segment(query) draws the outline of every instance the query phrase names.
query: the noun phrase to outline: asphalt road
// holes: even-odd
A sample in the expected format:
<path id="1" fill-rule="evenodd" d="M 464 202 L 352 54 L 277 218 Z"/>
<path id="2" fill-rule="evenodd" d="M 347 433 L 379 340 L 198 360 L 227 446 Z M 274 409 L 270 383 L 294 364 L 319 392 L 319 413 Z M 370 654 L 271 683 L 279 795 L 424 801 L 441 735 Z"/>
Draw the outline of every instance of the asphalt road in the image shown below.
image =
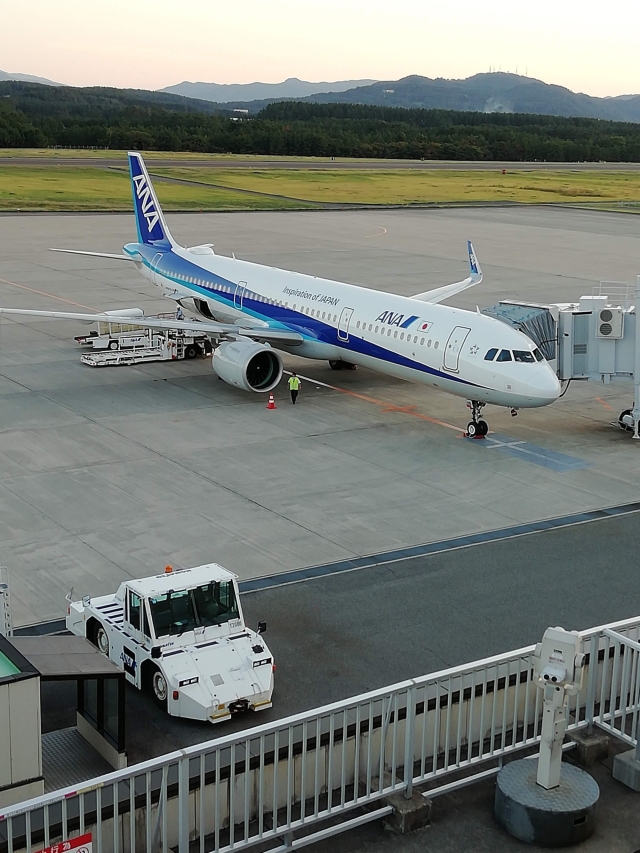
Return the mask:
<path id="1" fill-rule="evenodd" d="M 259 619 L 268 620 L 267 640 L 277 664 L 273 709 L 256 715 L 244 715 L 219 726 L 176 720 L 158 710 L 149 697 L 127 686 L 127 746 L 130 764 L 218 736 L 319 706 L 406 679 L 539 642 L 546 627 L 560 625 L 568 629 L 583 629 L 637 615 L 640 602 L 637 579 L 637 542 L 640 537 L 640 512 L 626 515 L 377 566 L 243 595 L 245 618 L 254 627 Z M 49 685 L 42 717 L 45 730 L 74 724 L 75 686 Z"/>
<path id="2" fill-rule="evenodd" d="M 617 163 L 595 162 L 567 163 L 544 162 L 452 161 L 386 160 L 353 159 L 349 160 L 275 159 L 218 159 L 210 157 L 201 159 L 151 158 L 147 160 L 149 168 L 188 167 L 198 168 L 209 167 L 216 169 L 261 169 L 348 170 L 352 169 L 375 170 L 455 170 L 494 171 L 503 169 L 512 170 L 560 170 L 599 171 L 640 171 L 640 163 Z M 100 168 L 123 167 L 124 158 L 107 156 L 99 158 L 85 157 L 9 157 L 0 157 L 0 165 L 30 166 L 43 165 L 79 166 Z"/>

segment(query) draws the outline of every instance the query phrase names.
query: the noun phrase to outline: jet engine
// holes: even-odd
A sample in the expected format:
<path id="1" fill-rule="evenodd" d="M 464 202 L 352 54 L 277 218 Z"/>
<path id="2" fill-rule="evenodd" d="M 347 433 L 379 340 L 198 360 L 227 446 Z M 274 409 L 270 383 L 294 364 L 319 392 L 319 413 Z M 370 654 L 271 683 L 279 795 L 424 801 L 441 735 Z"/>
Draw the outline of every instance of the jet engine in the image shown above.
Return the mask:
<path id="1" fill-rule="evenodd" d="M 280 356 L 268 345 L 247 340 L 245 341 L 225 341 L 214 352 L 212 359 L 212 367 L 218 377 L 229 384 L 245 390 L 259 392 L 269 392 L 277 385 L 281 378 L 283 371 L 283 365 Z"/>

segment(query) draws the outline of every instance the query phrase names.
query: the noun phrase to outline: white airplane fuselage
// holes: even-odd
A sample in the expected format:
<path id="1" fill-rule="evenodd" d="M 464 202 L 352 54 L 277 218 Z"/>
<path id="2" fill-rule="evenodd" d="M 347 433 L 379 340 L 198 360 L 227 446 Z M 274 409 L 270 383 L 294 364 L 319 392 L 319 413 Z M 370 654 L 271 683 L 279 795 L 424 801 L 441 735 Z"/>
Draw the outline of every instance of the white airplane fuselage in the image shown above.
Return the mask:
<path id="1" fill-rule="evenodd" d="M 348 362 L 407 380 L 432 386 L 464 398 L 516 409 L 544 406 L 557 399 L 561 390 L 555 373 L 545 360 L 516 361 L 512 353 L 536 353 L 536 346 L 529 337 L 497 320 L 475 312 L 265 266 L 217 255 L 205 247 L 190 249 L 131 242 L 123 250 L 136 260 L 139 271 L 165 294 L 207 318 L 226 323 L 242 322 L 243 326 L 293 330 L 304 338 L 298 346 L 277 343 L 277 348 L 306 358 Z M 511 360 L 485 359 L 491 349 L 512 354 Z"/>

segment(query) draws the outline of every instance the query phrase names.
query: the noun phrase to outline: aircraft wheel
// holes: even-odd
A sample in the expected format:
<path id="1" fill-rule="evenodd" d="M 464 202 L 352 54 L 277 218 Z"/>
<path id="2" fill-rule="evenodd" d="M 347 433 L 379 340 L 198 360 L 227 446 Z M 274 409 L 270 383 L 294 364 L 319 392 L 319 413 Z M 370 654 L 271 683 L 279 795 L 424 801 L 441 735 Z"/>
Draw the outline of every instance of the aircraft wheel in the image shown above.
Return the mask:
<path id="1" fill-rule="evenodd" d="M 329 365 L 332 370 L 342 370 L 343 368 L 343 362 L 340 360 L 329 360 Z"/>
<path id="2" fill-rule="evenodd" d="M 108 657 L 109 653 L 109 639 L 105 629 L 102 625 L 99 625 L 96 630 L 95 635 L 95 643 L 100 653 Z"/>
<path id="3" fill-rule="evenodd" d="M 166 710 L 167 705 L 168 689 L 167 683 L 165 677 L 159 669 L 155 669 L 151 677 L 151 684 L 154 700 L 159 707 Z"/>
<path id="4" fill-rule="evenodd" d="M 478 431 L 478 435 L 483 436 L 487 436 L 489 429 L 487 422 L 483 420 L 479 420 L 477 424 Z"/>
<path id="5" fill-rule="evenodd" d="M 117 350 L 118 348 L 118 342 L 114 340 L 111 340 L 108 345 L 108 349 L 111 350 Z"/>
<path id="6" fill-rule="evenodd" d="M 628 432 L 633 432 L 633 428 L 626 424 L 623 419 L 626 416 L 630 416 L 632 413 L 632 409 L 628 409 L 623 411 L 622 411 L 619 417 L 618 421 L 618 425 L 624 430 Z"/>
<path id="7" fill-rule="evenodd" d="M 468 423 L 467 430 L 467 437 L 474 437 L 479 434 L 478 431 L 478 424 L 472 421 Z"/>

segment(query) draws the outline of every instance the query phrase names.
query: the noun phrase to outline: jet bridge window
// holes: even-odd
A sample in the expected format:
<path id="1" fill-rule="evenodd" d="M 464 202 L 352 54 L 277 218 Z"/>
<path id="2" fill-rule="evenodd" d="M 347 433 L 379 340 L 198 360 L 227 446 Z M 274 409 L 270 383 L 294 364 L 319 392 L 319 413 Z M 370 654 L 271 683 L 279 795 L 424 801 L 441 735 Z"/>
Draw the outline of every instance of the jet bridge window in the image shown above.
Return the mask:
<path id="1" fill-rule="evenodd" d="M 526 363 L 535 363 L 534 354 L 528 351 L 523 351 L 513 350 L 513 357 L 515 362 Z"/>
<path id="2" fill-rule="evenodd" d="M 484 358 L 484 360 L 490 361 L 494 360 L 497 353 L 498 353 L 498 349 L 496 348 L 492 348 L 487 351 L 487 352 Z"/>
<path id="3" fill-rule="evenodd" d="M 512 356 L 509 350 L 504 349 L 500 351 L 500 352 L 497 358 L 497 362 L 508 362 L 512 361 Z"/>

